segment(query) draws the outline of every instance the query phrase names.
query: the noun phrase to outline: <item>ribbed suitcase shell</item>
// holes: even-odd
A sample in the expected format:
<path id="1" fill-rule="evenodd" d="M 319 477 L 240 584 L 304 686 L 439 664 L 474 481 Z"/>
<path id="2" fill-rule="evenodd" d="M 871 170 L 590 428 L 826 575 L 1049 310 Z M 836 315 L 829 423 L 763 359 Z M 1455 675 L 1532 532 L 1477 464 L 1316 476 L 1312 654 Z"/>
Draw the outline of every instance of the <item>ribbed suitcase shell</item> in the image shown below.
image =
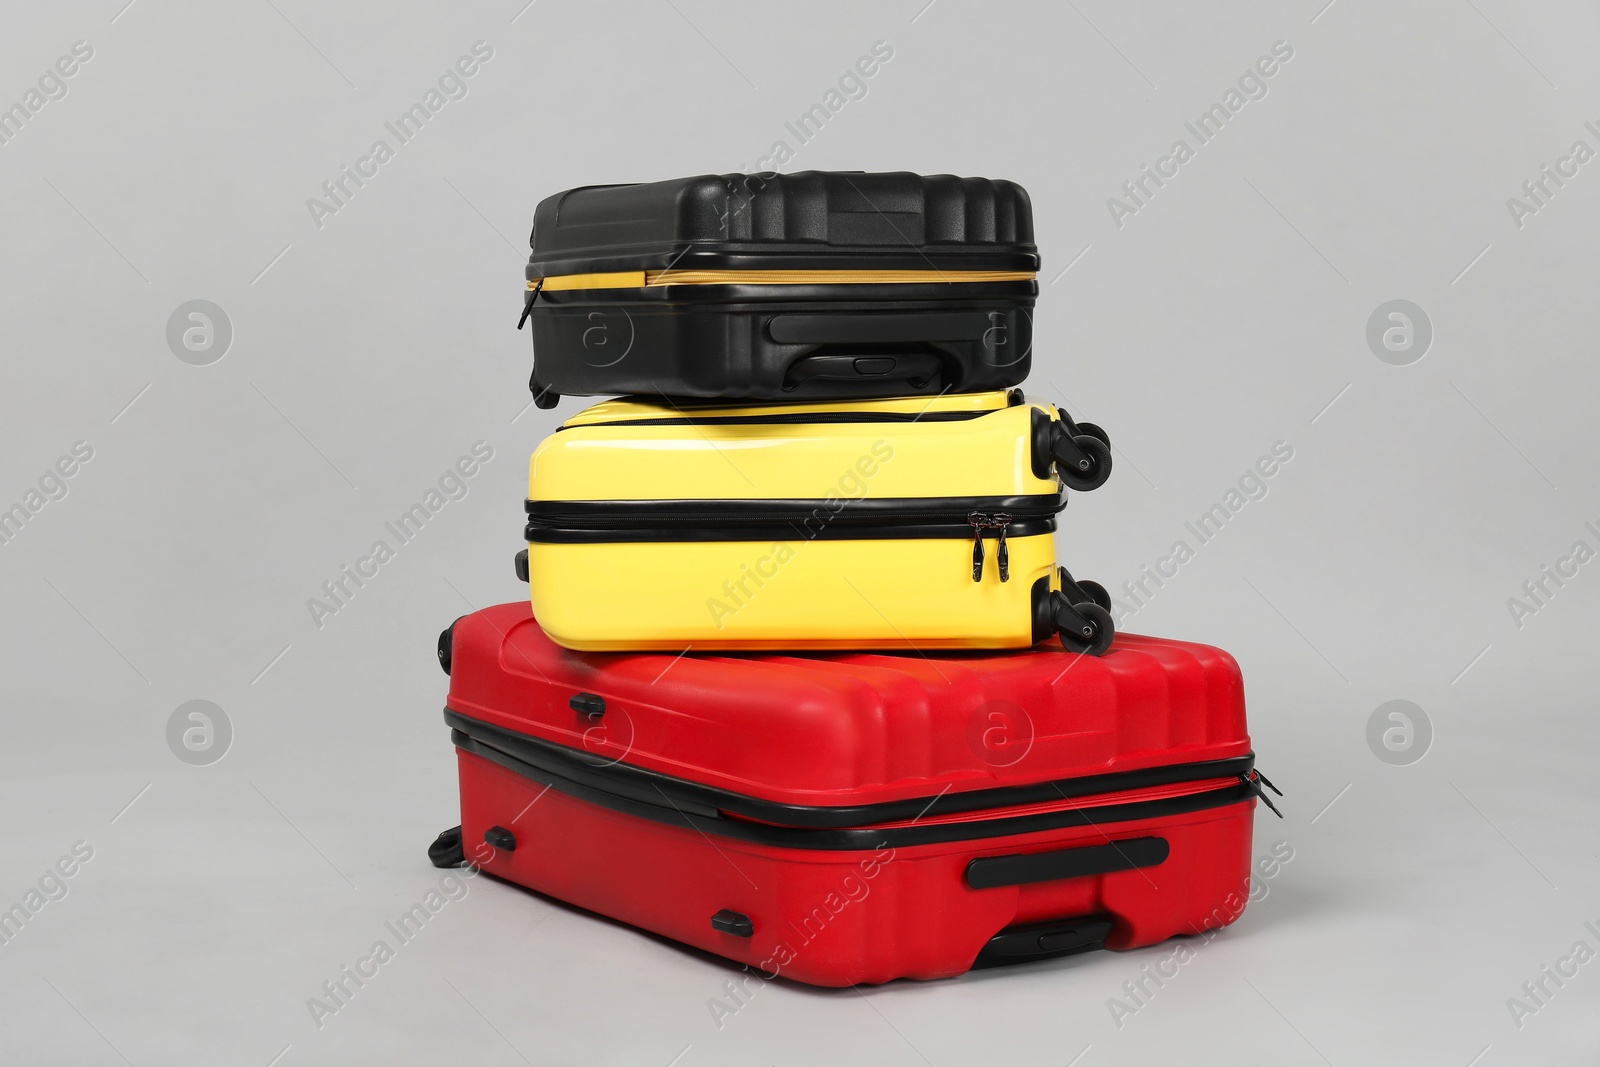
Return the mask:
<path id="1" fill-rule="evenodd" d="M 992 390 L 1020 384 L 1029 370 L 1038 259 L 1026 191 L 1010 181 L 905 173 L 801 172 L 792 174 L 706 175 L 645 184 L 583 187 L 549 197 L 536 210 L 527 271 L 537 387 L 561 394 L 653 393 L 677 396 L 802 400 Z"/>
<path id="2" fill-rule="evenodd" d="M 1240 674 L 1231 656 L 1207 646 L 1121 634 L 1105 657 L 1076 656 L 1047 647 L 1011 654 L 732 656 L 573 653 L 545 638 L 524 604 L 509 604 L 464 616 L 449 633 L 451 683 L 448 713 L 584 757 L 596 776 L 641 771 L 807 812 L 893 804 L 925 814 L 884 826 L 954 825 L 965 819 L 1021 813 L 972 810 L 985 792 L 1249 756 Z M 492 759 L 492 747 L 460 753 L 463 841 L 485 871 L 680 941 L 808 983 L 835 985 L 960 974 L 998 933 L 1032 925 L 1099 916 L 1111 924 L 1105 947 L 1132 948 L 1236 920 L 1247 892 L 1253 800 L 1248 795 L 1202 810 L 1120 821 L 1079 825 L 884 848 L 807 849 L 740 839 L 740 819 L 710 818 L 679 827 L 609 808 L 558 782 L 550 788 Z M 1171 846 L 1165 862 L 1139 869 L 975 890 L 963 876 L 973 859 L 1098 846 L 1153 836 Z M 743 938 L 712 927 L 710 919 L 725 910 L 749 917 L 754 933 Z M 515 835 L 514 851 L 481 848 L 492 826 Z M 604 701 L 599 719 L 572 709 L 580 693 Z"/>

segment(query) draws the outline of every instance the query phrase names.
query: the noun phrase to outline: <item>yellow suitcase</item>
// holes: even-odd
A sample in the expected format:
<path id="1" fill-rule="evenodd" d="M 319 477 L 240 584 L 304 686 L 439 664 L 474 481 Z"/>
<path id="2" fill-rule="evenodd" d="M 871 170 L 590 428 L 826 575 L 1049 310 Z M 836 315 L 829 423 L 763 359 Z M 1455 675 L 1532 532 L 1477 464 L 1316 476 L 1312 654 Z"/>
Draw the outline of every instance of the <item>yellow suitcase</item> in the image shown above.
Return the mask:
<path id="1" fill-rule="evenodd" d="M 1012 390 L 936 397 L 735 407 L 612 400 L 575 415 L 538 447 L 530 463 L 526 559 L 518 559 L 537 620 L 557 643 L 578 650 L 984 649 L 1028 647 L 1056 633 L 1070 651 L 1104 652 L 1113 629 L 1105 590 L 1057 569 L 1052 535 L 1068 489 L 1086 490 L 1102 484 L 1111 469 L 1109 443 L 1097 426 L 1075 423 L 1055 407 Z"/>

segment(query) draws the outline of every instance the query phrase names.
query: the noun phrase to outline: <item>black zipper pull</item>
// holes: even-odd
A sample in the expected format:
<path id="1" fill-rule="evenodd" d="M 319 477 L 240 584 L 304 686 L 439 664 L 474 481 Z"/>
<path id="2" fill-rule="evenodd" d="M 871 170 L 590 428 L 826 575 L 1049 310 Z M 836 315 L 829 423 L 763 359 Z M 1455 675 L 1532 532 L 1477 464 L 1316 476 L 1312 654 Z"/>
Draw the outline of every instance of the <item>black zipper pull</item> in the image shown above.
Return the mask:
<path id="1" fill-rule="evenodd" d="M 978 512 L 970 512 L 967 517 L 967 521 L 974 531 L 974 537 L 972 557 L 972 581 L 976 583 L 981 581 L 984 558 L 983 539 L 983 529 L 988 523 L 988 516 Z"/>
<path id="2" fill-rule="evenodd" d="M 534 304 L 542 289 L 545 280 L 541 278 L 535 283 L 534 287 L 528 290 L 525 299 L 524 309 L 516 328 L 521 330 L 530 315 Z"/>
<path id="3" fill-rule="evenodd" d="M 1240 775 L 1239 780 L 1244 784 L 1250 787 L 1257 797 L 1280 819 L 1284 818 L 1282 812 L 1275 806 L 1262 787 L 1263 781 L 1282 797 L 1281 792 L 1260 776 L 1259 772 L 1252 769 Z"/>
<path id="4" fill-rule="evenodd" d="M 1284 794 L 1263 774 L 1255 769 L 1254 773 L 1261 783 L 1281 797 Z"/>
<path id="5" fill-rule="evenodd" d="M 1012 515 L 1004 512 L 999 512 L 992 515 L 990 525 L 998 529 L 997 557 L 1000 580 L 1004 582 L 1009 582 L 1009 555 L 1007 541 L 1007 528 L 1012 520 Z"/>

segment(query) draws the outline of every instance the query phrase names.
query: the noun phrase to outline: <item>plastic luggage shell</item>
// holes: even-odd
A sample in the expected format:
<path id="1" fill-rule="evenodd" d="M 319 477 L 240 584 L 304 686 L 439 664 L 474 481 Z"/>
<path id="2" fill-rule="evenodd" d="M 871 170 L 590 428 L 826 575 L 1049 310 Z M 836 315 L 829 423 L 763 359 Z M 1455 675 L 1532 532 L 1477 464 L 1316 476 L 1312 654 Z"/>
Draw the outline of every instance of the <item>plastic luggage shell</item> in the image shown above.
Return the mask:
<path id="1" fill-rule="evenodd" d="M 593 650 L 936 648 L 1025 648 L 1056 632 L 1075 650 L 1100 650 L 1109 644 L 1113 625 L 1106 607 L 1058 572 L 1052 533 L 1067 497 L 1062 485 L 1097 486 L 1110 471 L 1110 448 L 1093 424 L 1075 424 L 1052 405 L 1003 392 L 939 397 L 736 408 L 615 401 L 595 405 L 569 420 L 537 448 L 530 462 L 526 570 L 532 607 L 553 639 L 570 648 Z"/>
<path id="2" fill-rule="evenodd" d="M 1011 181 L 907 173 L 801 172 L 792 174 L 706 175 L 644 184 L 583 187 L 549 197 L 535 211 L 523 318 L 531 319 L 536 368 L 530 385 L 542 406 L 553 406 L 558 395 L 649 394 L 776 400 L 874 397 L 1007 388 L 1021 382 L 1029 371 L 1038 260 L 1027 193 Z"/>
<path id="3" fill-rule="evenodd" d="M 1252 810 L 1264 782 L 1253 768 L 1238 667 L 1226 653 L 1207 646 L 1122 634 L 1104 658 L 1069 654 L 1049 646 L 1012 654 L 729 656 L 576 653 L 550 642 L 521 603 L 466 615 L 445 633 L 452 676 L 446 713 L 458 751 L 462 825 L 453 841 L 443 834 L 434 862 L 465 860 L 498 877 L 777 976 L 824 986 L 955 976 L 971 968 L 1107 948 L 1126 950 L 1237 920 L 1248 896 Z"/>

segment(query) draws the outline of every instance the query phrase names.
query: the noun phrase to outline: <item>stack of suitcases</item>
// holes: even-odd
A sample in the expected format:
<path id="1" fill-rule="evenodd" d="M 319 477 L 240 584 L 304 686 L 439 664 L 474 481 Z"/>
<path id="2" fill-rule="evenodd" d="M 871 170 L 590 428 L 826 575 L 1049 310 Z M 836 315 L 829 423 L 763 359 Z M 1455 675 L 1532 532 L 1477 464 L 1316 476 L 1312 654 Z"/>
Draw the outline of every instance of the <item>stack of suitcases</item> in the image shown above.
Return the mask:
<path id="1" fill-rule="evenodd" d="M 501 878 L 760 970 L 824 987 L 955 975 L 977 967 L 1144 945 L 1229 924 L 1247 899 L 1254 802 L 1270 784 L 1254 769 L 1238 667 L 1227 653 L 1202 645 L 1114 633 L 1107 591 L 1057 565 L 1054 532 L 1069 495 L 1103 485 L 1113 464 L 1105 431 L 1017 388 L 1029 372 L 1038 260 L 1027 193 L 1011 181 L 900 173 L 808 172 L 718 176 L 569 190 L 537 206 L 523 320 L 532 322 L 535 403 L 552 408 L 562 395 L 615 395 L 572 416 L 531 457 L 525 549 L 515 559 L 530 598 L 461 617 L 439 637 L 439 658 L 451 681 L 445 715 L 459 759 L 461 822 L 429 848 L 437 866 L 471 864 Z"/>

